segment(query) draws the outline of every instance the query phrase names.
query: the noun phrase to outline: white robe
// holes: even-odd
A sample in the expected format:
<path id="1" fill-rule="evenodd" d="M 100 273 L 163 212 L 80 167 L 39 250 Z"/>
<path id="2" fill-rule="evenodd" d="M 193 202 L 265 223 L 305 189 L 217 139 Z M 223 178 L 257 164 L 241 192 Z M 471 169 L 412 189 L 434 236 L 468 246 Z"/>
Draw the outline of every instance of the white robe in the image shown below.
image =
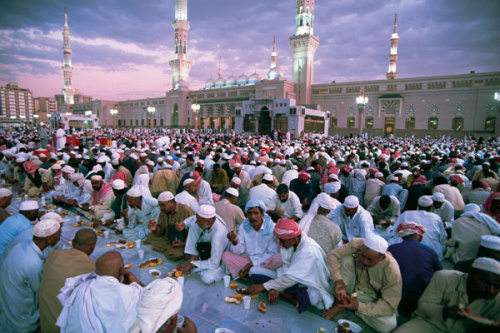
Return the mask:
<path id="1" fill-rule="evenodd" d="M 149 232 L 148 225 L 149 221 L 154 218 L 158 221 L 160 210 L 158 204 L 158 200 L 154 198 L 142 196 L 142 204 L 141 209 L 133 208 L 129 207 L 128 212 L 128 219 L 129 221 L 127 227 L 123 231 L 123 235 L 126 239 L 130 241 L 134 241 L 138 239 L 145 240 L 147 235 Z"/>
<path id="2" fill-rule="evenodd" d="M 250 200 L 262 200 L 267 208 L 268 206 L 269 208 L 271 202 L 276 194 L 276 191 L 275 191 L 265 184 L 261 184 L 252 188 L 251 187 L 249 194 Z"/>
<path id="3" fill-rule="evenodd" d="M 195 212 L 198 210 L 199 206 L 198 202 L 195 197 L 190 194 L 186 191 L 185 190 L 180 193 L 176 195 L 175 196 L 175 201 L 178 203 L 186 205 L 191 208 L 192 211 Z"/>
<path id="4" fill-rule="evenodd" d="M 65 144 L 66 144 L 66 134 L 64 130 L 65 129 L 60 128 L 56 131 L 57 145 L 57 150 L 63 149 Z"/>
<path id="5" fill-rule="evenodd" d="M 332 211 L 328 214 L 327 218 L 334 222 L 339 226 L 342 231 L 343 239 L 350 242 L 353 238 L 365 238 L 374 231 L 373 219 L 369 212 L 362 207 L 358 205 L 358 211 L 351 217 L 344 214 L 344 206 L 340 204 L 336 209 Z"/>

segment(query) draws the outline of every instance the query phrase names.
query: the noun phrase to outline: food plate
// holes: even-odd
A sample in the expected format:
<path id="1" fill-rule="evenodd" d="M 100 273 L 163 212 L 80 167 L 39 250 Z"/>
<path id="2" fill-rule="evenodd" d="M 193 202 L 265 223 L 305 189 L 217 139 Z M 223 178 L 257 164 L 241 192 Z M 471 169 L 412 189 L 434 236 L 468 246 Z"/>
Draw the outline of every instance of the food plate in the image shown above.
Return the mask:
<path id="1" fill-rule="evenodd" d="M 123 244 L 117 244 L 116 247 L 117 248 L 121 250 L 125 250 L 129 248 L 125 245 Z"/>
<path id="2" fill-rule="evenodd" d="M 216 330 L 215 328 L 215 333 L 235 333 L 234 331 L 227 328 L 217 328 Z"/>
<path id="3" fill-rule="evenodd" d="M 361 327 L 352 321 L 341 319 L 339 320 L 338 321 L 338 325 L 340 325 L 335 328 L 335 332 L 341 333 L 342 332 L 346 332 L 346 331 L 339 331 L 339 327 L 342 326 L 343 326 L 347 329 L 347 332 L 349 332 L 358 333 L 362 331 Z M 348 327 L 345 326 L 348 325 Z"/>
<path id="4" fill-rule="evenodd" d="M 153 269 L 155 268 L 151 269 L 150 268 L 149 273 L 150 275 L 155 278 L 159 278 L 161 276 L 161 272 L 157 269 Z"/>

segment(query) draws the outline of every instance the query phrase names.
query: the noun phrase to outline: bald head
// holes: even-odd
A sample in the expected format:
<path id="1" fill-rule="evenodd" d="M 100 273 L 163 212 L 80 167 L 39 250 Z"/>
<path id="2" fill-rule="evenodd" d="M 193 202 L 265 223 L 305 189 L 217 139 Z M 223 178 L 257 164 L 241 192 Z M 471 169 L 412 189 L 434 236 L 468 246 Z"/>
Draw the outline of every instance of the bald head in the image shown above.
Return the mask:
<path id="1" fill-rule="evenodd" d="M 97 235 L 94 230 L 90 229 L 82 229 L 78 231 L 77 232 L 72 242 L 74 248 L 82 251 L 88 255 L 90 255 L 93 251 L 95 247 L 97 239 Z"/>
<path id="2" fill-rule="evenodd" d="M 120 272 L 123 266 L 123 259 L 120 253 L 116 251 L 109 251 L 97 259 L 96 264 L 96 274 L 103 276 L 112 276 L 118 279 L 120 278 Z"/>

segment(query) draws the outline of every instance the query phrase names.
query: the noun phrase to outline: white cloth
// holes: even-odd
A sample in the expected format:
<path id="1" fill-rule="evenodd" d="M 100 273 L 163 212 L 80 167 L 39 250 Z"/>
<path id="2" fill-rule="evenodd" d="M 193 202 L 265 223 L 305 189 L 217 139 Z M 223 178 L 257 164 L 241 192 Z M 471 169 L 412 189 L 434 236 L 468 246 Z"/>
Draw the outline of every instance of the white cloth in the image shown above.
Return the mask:
<path id="1" fill-rule="evenodd" d="M 136 208 L 128 208 L 128 216 L 129 222 L 127 227 L 123 231 L 123 235 L 126 239 L 130 241 L 134 241 L 138 239 L 144 240 L 149 232 L 148 225 L 149 221 L 154 218 L 158 221 L 158 219 L 160 212 L 157 199 L 150 197 L 146 197 L 142 196 L 142 205 L 140 209 Z"/>
<path id="2" fill-rule="evenodd" d="M 335 206 L 334 210 L 335 209 L 342 204 L 337 200 L 329 195 L 325 193 L 320 193 L 312 202 L 307 214 L 306 213 L 300 221 L 300 226 L 303 232 L 307 234 L 311 223 L 317 213 L 318 207 L 319 207 L 319 203 L 318 202 L 322 200 L 327 200 L 331 205 Z"/>
<path id="3" fill-rule="evenodd" d="M 447 200 L 445 200 L 442 206 L 438 209 L 434 208 L 433 206 L 432 211 L 432 212 L 436 214 L 441 218 L 444 223 L 453 223 L 454 219 L 454 209 L 452 204 Z M 437 192 L 435 193 L 440 193 L 438 192 Z"/>
<path id="4" fill-rule="evenodd" d="M 65 144 L 66 144 L 66 134 L 64 130 L 65 129 L 60 128 L 56 131 L 57 145 L 57 150 L 63 149 Z"/>
<path id="5" fill-rule="evenodd" d="M 200 205 L 207 204 L 212 204 L 213 206 L 213 200 L 212 191 L 210 185 L 207 181 L 202 179 L 199 184 L 197 193 L 198 195 L 198 201 Z"/>
<path id="6" fill-rule="evenodd" d="M 61 327 L 61 332 L 127 332 L 135 321 L 137 314 L 136 309 L 136 305 L 140 298 L 142 291 L 142 287 L 135 283 L 128 285 L 120 283 L 116 278 L 109 276 L 99 276 L 94 273 L 89 273 L 66 279 L 66 283 L 59 293 L 58 298 L 63 306 L 62 311 L 57 320 L 56 325 Z"/>
<path id="7" fill-rule="evenodd" d="M 291 218 L 294 216 L 298 217 L 299 219 L 303 217 L 304 214 L 302 210 L 302 205 L 299 198 L 293 191 L 289 191 L 288 199 L 284 202 L 281 201 L 277 193 L 275 193 L 273 197 L 267 206 L 267 210 L 279 210 L 284 209 L 284 214 L 280 217 L 287 218 Z"/>
<path id="8" fill-rule="evenodd" d="M 278 269 L 278 278 L 264 283 L 265 290 L 275 289 L 281 291 L 289 287 L 286 280 L 290 279 L 307 287 L 311 304 L 321 309 L 328 309 L 333 303 L 333 298 L 331 294 L 329 282 L 329 271 L 325 262 L 325 254 L 319 245 L 305 234 L 302 233 L 300 242 L 296 249 L 292 247 L 286 249 L 281 246 L 280 251 L 282 258 L 283 266 Z M 314 295 L 319 293 L 321 297 L 311 297 Z M 283 277 L 287 278 L 285 281 L 281 281 Z"/>
<path id="9" fill-rule="evenodd" d="M 366 238 L 369 234 L 373 232 L 374 228 L 372 216 L 363 207 L 359 206 L 357 212 L 353 216 L 349 216 L 345 215 L 344 210 L 344 206 L 340 204 L 336 209 L 332 211 L 328 214 L 327 218 L 334 222 L 339 226 L 342 231 L 343 237 L 344 240 L 349 241 L 353 238 Z"/>
<path id="10" fill-rule="evenodd" d="M 275 191 L 265 184 L 261 184 L 259 185 L 254 187 L 250 189 L 249 194 L 250 200 L 262 200 L 266 206 L 268 208 L 270 204 L 276 194 L 276 191 Z"/>
<path id="11" fill-rule="evenodd" d="M 199 206 L 198 202 L 194 196 L 193 196 L 188 192 L 185 190 L 175 196 L 175 201 L 178 203 L 186 205 L 191 208 L 192 211 L 195 212 L 198 210 Z"/>
<path id="12" fill-rule="evenodd" d="M 290 169 L 292 170 L 287 170 L 283 175 L 281 183 L 290 186 L 290 182 L 294 179 L 298 178 L 298 171 L 294 169 Z"/>

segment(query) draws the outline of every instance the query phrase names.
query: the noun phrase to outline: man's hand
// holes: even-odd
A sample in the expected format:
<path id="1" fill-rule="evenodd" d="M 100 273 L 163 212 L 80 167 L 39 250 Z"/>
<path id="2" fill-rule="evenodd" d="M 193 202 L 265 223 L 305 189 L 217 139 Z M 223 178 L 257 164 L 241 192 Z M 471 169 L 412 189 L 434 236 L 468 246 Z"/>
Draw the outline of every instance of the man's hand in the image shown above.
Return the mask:
<path id="1" fill-rule="evenodd" d="M 174 314 L 170 319 L 170 322 L 167 327 L 166 326 L 164 330 L 159 330 L 156 332 L 163 333 L 174 333 L 177 326 L 178 318 L 178 314 Z"/>
<path id="2" fill-rule="evenodd" d="M 128 219 L 128 207 L 126 210 L 125 208 L 122 212 L 122 216 L 124 219 Z"/>
<path id="3" fill-rule="evenodd" d="M 195 267 L 191 262 L 185 262 L 177 265 L 176 268 L 177 270 L 181 270 L 183 273 L 184 274 L 190 274 L 192 269 Z"/>
<path id="4" fill-rule="evenodd" d="M 185 315 L 184 319 L 184 323 L 182 328 L 177 328 L 178 333 L 197 333 L 197 329 L 196 326 L 193 321 L 192 321 L 187 317 Z"/>
<path id="5" fill-rule="evenodd" d="M 184 230 L 185 228 L 185 223 L 181 221 L 175 223 L 175 227 L 176 231 L 180 232 Z"/>
<path id="6" fill-rule="evenodd" d="M 352 297 L 347 296 L 347 301 L 343 304 L 339 304 L 339 307 L 345 309 L 353 310 L 355 311 L 357 310 L 359 306 L 359 301 L 358 303 L 357 297 L 351 296 Z"/>
<path id="7" fill-rule="evenodd" d="M 75 207 L 78 205 L 77 201 L 74 199 L 68 199 L 66 202 L 67 205 Z M 61 201 L 62 200 L 62 196 L 60 200 L 59 198 L 57 201 Z"/>
<path id="8" fill-rule="evenodd" d="M 238 244 L 238 238 L 237 234 L 235 230 L 231 230 L 227 235 L 228 240 L 235 246 Z"/>
<path id="9" fill-rule="evenodd" d="M 335 283 L 334 291 L 335 293 L 335 298 L 339 300 L 340 301 L 347 301 L 346 286 L 343 280 L 337 280 Z"/>
<path id="10" fill-rule="evenodd" d="M 450 318 L 457 320 L 460 319 L 464 319 L 466 318 L 461 311 L 457 305 L 453 305 L 455 306 L 447 306 L 443 307 L 443 319 Z"/>
<path id="11" fill-rule="evenodd" d="M 247 276 L 249 271 L 253 265 L 252 263 L 248 263 L 241 271 L 240 269 L 239 275 L 242 279 L 243 278 Z"/>
<path id="12" fill-rule="evenodd" d="M 25 191 L 22 187 L 21 189 L 19 189 L 17 193 L 20 194 L 21 194 Z"/>
<path id="13" fill-rule="evenodd" d="M 263 284 L 251 284 L 247 290 L 247 293 L 251 295 L 254 294 L 256 294 L 265 290 Z"/>
<path id="14" fill-rule="evenodd" d="M 143 286 L 143 284 L 134 276 L 132 272 L 129 271 L 122 267 L 120 272 L 123 278 L 122 284 L 123 283 L 128 285 L 133 283 L 135 283 L 134 282 L 139 284 L 139 285 Z"/>
<path id="15" fill-rule="evenodd" d="M 274 289 L 270 289 L 268 293 L 268 302 L 270 303 L 274 303 L 278 301 L 279 295 L 279 291 L 278 291 Z"/>
<path id="16" fill-rule="evenodd" d="M 177 239 L 172 241 L 172 246 L 175 247 L 183 247 L 185 246 L 185 242 Z"/>
<path id="17" fill-rule="evenodd" d="M 89 211 L 90 209 L 90 204 L 88 203 L 83 203 L 85 204 L 81 204 L 80 207 L 81 209 L 85 211 Z"/>
<path id="18" fill-rule="evenodd" d="M 157 227 L 155 219 L 153 219 L 149 221 L 148 225 L 148 229 L 152 231 L 156 231 Z"/>

